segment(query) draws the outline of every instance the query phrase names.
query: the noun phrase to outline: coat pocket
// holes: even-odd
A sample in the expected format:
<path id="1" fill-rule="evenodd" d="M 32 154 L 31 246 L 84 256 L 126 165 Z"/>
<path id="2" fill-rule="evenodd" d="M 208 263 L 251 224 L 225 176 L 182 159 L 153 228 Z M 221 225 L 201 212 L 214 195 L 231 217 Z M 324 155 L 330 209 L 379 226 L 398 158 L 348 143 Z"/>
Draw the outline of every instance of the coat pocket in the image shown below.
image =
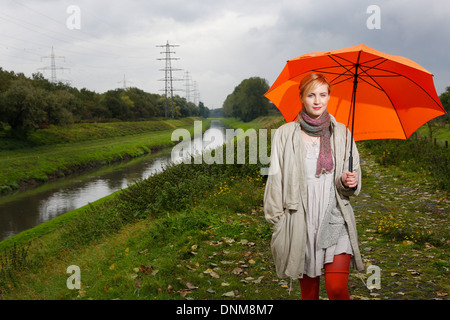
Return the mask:
<path id="1" fill-rule="evenodd" d="M 328 248 L 336 244 L 340 236 L 344 235 L 345 229 L 345 221 L 342 215 L 340 209 L 334 208 L 330 213 L 328 219 L 324 219 L 321 227 L 319 236 L 318 245 L 321 248 Z"/>
<path id="2" fill-rule="evenodd" d="M 271 244 L 271 249 L 275 264 L 277 268 L 284 269 L 286 262 L 286 258 L 289 252 L 289 241 L 286 232 L 287 226 L 286 226 L 288 218 L 288 213 L 284 213 L 280 218 L 278 222 L 274 226 L 274 231 L 272 235 Z"/>

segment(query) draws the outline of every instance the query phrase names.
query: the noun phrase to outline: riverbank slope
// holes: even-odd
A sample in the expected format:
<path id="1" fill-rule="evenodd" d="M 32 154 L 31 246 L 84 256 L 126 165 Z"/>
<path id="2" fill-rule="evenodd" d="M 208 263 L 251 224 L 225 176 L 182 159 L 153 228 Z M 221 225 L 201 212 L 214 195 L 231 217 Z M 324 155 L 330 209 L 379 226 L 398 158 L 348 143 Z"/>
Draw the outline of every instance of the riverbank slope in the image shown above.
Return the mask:
<path id="1" fill-rule="evenodd" d="M 129 122 L 80 124 L 67 127 L 58 127 L 54 126 L 36 131 L 27 142 L 18 142 L 2 137 L 3 149 L 0 154 L 0 194 L 22 189 L 30 188 L 49 181 L 63 178 L 72 174 L 94 169 L 113 163 L 119 162 L 138 157 L 175 144 L 171 139 L 172 132 L 178 128 L 186 128 L 192 135 L 194 131 L 194 122 L 202 119 L 195 117 L 190 117 L 177 120 L 161 120 L 137 122 Z M 202 131 L 206 130 L 209 125 L 210 119 L 203 119 L 202 126 Z"/>

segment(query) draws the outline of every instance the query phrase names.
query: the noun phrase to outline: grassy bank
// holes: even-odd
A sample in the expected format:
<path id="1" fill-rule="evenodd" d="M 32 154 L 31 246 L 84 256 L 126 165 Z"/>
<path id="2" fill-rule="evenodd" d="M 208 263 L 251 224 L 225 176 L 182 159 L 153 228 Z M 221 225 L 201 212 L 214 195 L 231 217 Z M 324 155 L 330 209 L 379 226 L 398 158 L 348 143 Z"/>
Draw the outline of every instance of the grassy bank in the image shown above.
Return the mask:
<path id="1" fill-rule="evenodd" d="M 163 172 L 113 195 L 79 210 L 71 219 L 50 232 L 32 240 L 26 250 L 21 244 L 14 248 L 10 240 L 8 250 L 4 251 L 6 241 L 0 242 L 1 260 L 0 287 L 2 299 L 92 299 L 96 300 L 113 299 L 179 300 L 190 299 L 300 299 L 299 284 L 295 281 L 289 294 L 290 283 L 276 278 L 270 251 L 271 227 L 264 219 L 262 206 L 265 178 L 259 174 L 260 165 L 181 164 L 169 167 Z M 353 200 L 357 220 L 363 258 L 367 266 L 374 265 L 381 267 L 381 289 L 368 290 L 365 284 L 369 276 L 363 272 L 351 272 L 349 283 L 352 300 L 379 299 L 448 299 L 449 287 L 448 225 L 449 201 L 446 193 L 434 188 L 428 177 L 418 176 L 415 172 L 402 170 L 395 166 L 380 166 L 368 150 L 362 147 L 363 169 L 363 193 Z M 78 265 L 81 271 L 81 289 L 68 290 L 66 283 L 68 277 L 67 266 Z M 326 293 L 322 284 L 320 295 L 325 299 Z"/>
<path id="2" fill-rule="evenodd" d="M 0 193 L 47 182 L 47 181 L 64 177 L 75 172 L 98 167 L 132 158 L 138 157 L 164 147 L 172 146 L 171 135 L 175 128 L 186 128 L 193 134 L 195 120 L 201 120 L 197 118 L 186 118 L 179 120 L 167 120 L 130 123 L 80 124 L 65 128 L 54 127 L 44 130 L 39 130 L 32 135 L 27 143 L 33 144 L 35 147 L 24 147 L 16 142 L 10 146 L 10 150 L 3 150 L 0 155 L 0 165 L 2 169 L 0 173 Z M 210 120 L 203 120 L 202 124 L 205 131 L 208 126 Z M 7 142 L 7 137 L 2 139 Z"/>

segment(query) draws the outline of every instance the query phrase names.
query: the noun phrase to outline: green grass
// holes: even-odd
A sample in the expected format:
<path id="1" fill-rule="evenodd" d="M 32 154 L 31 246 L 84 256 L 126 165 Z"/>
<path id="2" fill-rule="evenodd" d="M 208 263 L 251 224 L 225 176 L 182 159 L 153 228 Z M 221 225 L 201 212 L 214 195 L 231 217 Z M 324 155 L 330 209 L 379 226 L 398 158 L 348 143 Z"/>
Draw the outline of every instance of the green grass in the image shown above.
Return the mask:
<path id="1" fill-rule="evenodd" d="M 113 299 L 177 300 L 192 299 L 236 300 L 257 299 L 296 300 L 300 298 L 298 281 L 292 283 L 292 293 L 287 292 L 291 284 L 276 277 L 270 250 L 271 228 L 264 218 L 262 205 L 265 177 L 259 175 L 259 165 L 192 165 L 180 164 L 103 200 L 81 209 L 56 229 L 34 238 L 30 237 L 26 256 L 20 254 L 22 245 L 10 246 L 3 256 L 14 257 L 0 269 L 0 299 L 20 299 L 108 300 Z M 352 201 L 355 210 L 362 256 L 366 266 L 375 265 L 381 267 L 381 289 L 368 290 L 364 283 L 369 276 L 364 272 L 351 271 L 349 282 L 351 298 L 355 300 L 384 299 L 448 299 L 449 288 L 448 221 L 449 205 L 448 194 L 435 188 L 430 176 L 417 175 L 414 171 L 401 170 L 395 166 L 382 167 L 365 148 L 361 148 L 363 172 L 363 192 Z M 81 289 L 68 290 L 66 283 L 69 276 L 66 271 L 69 265 L 78 265 L 81 271 Z M 326 300 L 326 292 L 322 281 L 320 296 Z"/>
<path id="2" fill-rule="evenodd" d="M 220 120 L 227 126 L 233 128 L 239 128 L 245 131 L 249 129 L 253 129 L 257 130 L 263 128 L 276 128 L 280 125 L 286 122 L 282 116 L 262 116 L 249 122 L 243 122 L 236 118 L 221 118 Z"/>
<path id="3" fill-rule="evenodd" d="M 54 145 L 96 140 L 123 136 L 127 136 L 156 131 L 170 130 L 179 127 L 188 126 L 192 125 L 192 121 L 200 118 L 182 118 L 180 119 L 160 119 L 147 121 L 133 122 L 116 122 L 94 123 L 79 123 L 66 126 L 58 126 L 52 125 L 47 129 L 39 129 L 30 133 L 26 141 L 22 141 L 8 137 L 8 131 L 0 131 L 0 150 L 13 150 L 46 145 Z"/>
<path id="4" fill-rule="evenodd" d="M 64 137 L 60 139 L 66 143 L 48 145 L 44 144 L 37 147 L 2 151 L 0 155 L 0 165 L 2 169 L 0 173 L 0 193 L 18 189 L 21 185 L 38 184 L 66 176 L 78 171 L 102 166 L 112 163 L 138 157 L 150 153 L 154 150 L 175 145 L 170 136 L 174 129 L 184 127 L 193 133 L 193 123 L 196 118 L 187 119 L 140 123 L 137 126 L 149 126 L 148 130 L 140 132 L 136 129 L 136 124 L 118 123 L 81 125 L 67 129 L 67 136 L 72 137 L 66 141 Z M 86 142 L 87 134 L 95 129 L 100 124 L 102 128 L 101 133 L 107 126 L 105 138 L 100 139 L 98 134 Z M 52 136 L 60 134 L 61 128 L 51 128 L 40 135 Z M 207 128 L 210 120 L 204 120 L 203 125 L 203 131 Z M 41 139 L 49 143 L 50 139 Z M 85 132 L 78 136 L 78 132 Z M 127 127 L 126 131 L 122 130 Z"/>
<path id="5" fill-rule="evenodd" d="M 433 127 L 433 138 L 436 138 L 438 144 L 442 146 L 444 146 L 446 141 L 450 142 L 450 124 L 446 124 L 438 128 L 434 124 Z M 424 125 L 416 131 L 419 136 L 429 138 L 430 134 L 428 125 Z"/>

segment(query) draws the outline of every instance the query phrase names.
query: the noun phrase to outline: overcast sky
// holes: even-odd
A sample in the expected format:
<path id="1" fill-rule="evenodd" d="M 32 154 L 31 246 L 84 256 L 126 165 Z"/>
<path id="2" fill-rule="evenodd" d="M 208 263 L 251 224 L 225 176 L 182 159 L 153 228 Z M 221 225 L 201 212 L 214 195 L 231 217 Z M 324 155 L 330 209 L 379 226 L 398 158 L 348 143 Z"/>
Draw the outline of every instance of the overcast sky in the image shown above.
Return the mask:
<path id="1" fill-rule="evenodd" d="M 24 73 L 27 77 L 38 71 L 50 79 L 50 70 L 38 70 L 50 66 L 50 59 L 41 57 L 50 56 L 53 45 L 56 57 L 56 68 L 68 68 L 57 72 L 57 79 L 67 81 L 73 86 L 99 92 L 122 87 L 125 76 L 127 86 L 137 87 L 147 92 L 163 94 L 164 82 L 158 80 L 164 78 L 164 61 L 157 58 L 164 58 L 158 45 L 171 44 L 180 46 L 172 48 L 174 60 L 171 67 L 183 70 L 173 72 L 173 78 L 184 79 L 186 70 L 197 84 L 200 100 L 211 109 L 222 107 L 223 101 L 243 79 L 255 76 L 266 78 L 271 85 L 281 71 L 288 59 L 310 52 L 339 49 L 363 43 L 375 49 L 391 54 L 403 56 L 415 61 L 434 74 L 435 85 L 439 95 L 450 83 L 450 1 L 446 0 L 247 0 L 152 0 L 117 1 L 96 0 L 0 0 L 0 66 L 5 70 Z M 368 29 L 367 24 L 374 13 L 366 13 L 369 5 L 377 5 L 380 10 L 380 29 Z M 174 81 L 174 89 L 185 90 L 185 81 Z M 80 16 L 70 8 L 73 4 L 79 9 Z M 185 91 L 175 91 L 181 96 L 185 96 Z"/>

